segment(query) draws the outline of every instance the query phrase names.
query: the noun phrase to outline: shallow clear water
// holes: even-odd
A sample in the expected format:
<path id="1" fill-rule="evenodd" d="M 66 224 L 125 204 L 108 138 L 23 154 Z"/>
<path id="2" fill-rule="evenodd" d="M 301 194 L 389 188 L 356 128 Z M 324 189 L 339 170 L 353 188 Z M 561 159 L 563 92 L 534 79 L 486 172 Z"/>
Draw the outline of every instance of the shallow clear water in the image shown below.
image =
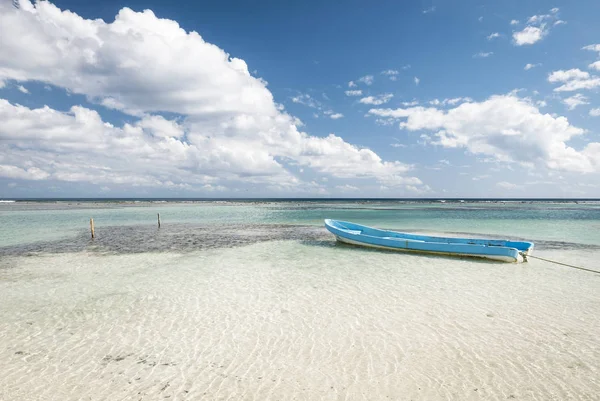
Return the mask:
<path id="1" fill-rule="evenodd" d="M 63 238 L 75 238 L 89 231 L 89 219 L 93 217 L 97 228 L 116 226 L 146 225 L 155 227 L 160 212 L 163 226 L 174 223 L 205 225 L 264 224 L 294 224 L 322 226 L 324 218 L 329 218 L 353 221 L 358 223 L 399 230 L 456 233 L 468 233 L 529 239 L 559 241 L 595 245 L 600 245 L 600 204 L 548 203 L 537 202 L 519 203 L 470 203 L 458 204 L 383 202 L 310 202 L 200 203 L 155 204 L 146 202 L 141 206 L 122 206 L 81 202 L 79 206 L 75 203 L 38 204 L 0 204 L 0 247 Z"/>
<path id="2" fill-rule="evenodd" d="M 536 255 L 596 269 L 600 261 L 599 210 L 595 205 L 450 205 L 388 204 L 269 203 L 245 205 L 202 204 L 73 209 L 60 206 L 21 205 L 0 214 L 0 400 L 154 400 L 158 399 L 339 400 L 411 399 L 416 400 L 524 399 L 529 400 L 595 400 L 600 392 L 600 275 L 534 260 L 522 265 L 375 251 L 337 244 L 321 226 L 323 217 L 340 218 L 384 227 L 439 232 L 485 234 L 537 240 Z M 97 239 L 89 240 L 88 217 L 96 219 Z M 52 223 L 54 228 L 39 234 L 35 227 Z M 159 231 L 154 225 L 157 211 L 164 225 Z"/>

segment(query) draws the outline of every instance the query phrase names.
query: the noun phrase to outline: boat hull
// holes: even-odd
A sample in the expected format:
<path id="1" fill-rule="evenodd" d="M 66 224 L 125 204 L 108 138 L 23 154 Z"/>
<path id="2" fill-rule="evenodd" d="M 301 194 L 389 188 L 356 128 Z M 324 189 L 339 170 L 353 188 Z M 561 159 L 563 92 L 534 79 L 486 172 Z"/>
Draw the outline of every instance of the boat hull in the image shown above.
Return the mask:
<path id="1" fill-rule="evenodd" d="M 392 251 L 433 255 L 443 256 L 464 257 L 472 257 L 505 262 L 510 263 L 515 263 L 523 260 L 523 257 L 518 257 L 494 255 L 477 255 L 465 253 L 461 253 L 437 251 L 417 250 L 413 249 L 392 247 L 361 242 L 338 236 L 336 236 L 336 240 L 343 243 L 358 246 L 370 248 L 374 248 Z"/>
<path id="2" fill-rule="evenodd" d="M 413 234 L 382 230 L 353 223 L 326 219 L 325 224 L 326 228 L 341 242 L 358 246 L 406 252 L 414 252 L 438 255 L 480 258 L 505 262 L 518 262 L 524 260 L 524 256 L 532 253 L 534 243 L 528 242 L 504 240 L 439 237 Z"/>

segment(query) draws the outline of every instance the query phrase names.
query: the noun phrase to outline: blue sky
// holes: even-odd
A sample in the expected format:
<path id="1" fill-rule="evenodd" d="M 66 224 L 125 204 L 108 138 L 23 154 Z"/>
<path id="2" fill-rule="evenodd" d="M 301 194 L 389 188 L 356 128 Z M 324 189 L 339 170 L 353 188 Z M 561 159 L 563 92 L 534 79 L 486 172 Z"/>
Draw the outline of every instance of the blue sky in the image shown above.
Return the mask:
<path id="1" fill-rule="evenodd" d="M 334 2 L 148 2 L 106 2 L 58 1 L 36 6 L 22 0 L 16 9 L 9 0 L 0 0 L 0 37 L 11 37 L 0 52 L 0 114 L 5 123 L 0 131 L 0 197 L 119 196 L 228 197 L 278 196 L 419 197 L 600 197 L 600 29 L 597 25 L 600 3 L 593 1 L 493 1 Z"/>

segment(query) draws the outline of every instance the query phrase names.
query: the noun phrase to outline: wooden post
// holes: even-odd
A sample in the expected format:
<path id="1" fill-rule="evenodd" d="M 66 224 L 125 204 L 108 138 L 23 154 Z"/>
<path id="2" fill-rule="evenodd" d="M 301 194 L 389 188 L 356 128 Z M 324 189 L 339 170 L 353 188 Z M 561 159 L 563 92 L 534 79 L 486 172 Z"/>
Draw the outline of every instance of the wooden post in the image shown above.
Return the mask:
<path id="1" fill-rule="evenodd" d="M 93 218 L 90 218 L 90 224 L 91 234 L 91 238 L 94 239 L 95 237 L 94 222 Z"/>
<path id="2" fill-rule="evenodd" d="M 158 213 L 157 212 L 158 220 L 158 228 L 162 227 L 161 226 L 160 214 Z"/>

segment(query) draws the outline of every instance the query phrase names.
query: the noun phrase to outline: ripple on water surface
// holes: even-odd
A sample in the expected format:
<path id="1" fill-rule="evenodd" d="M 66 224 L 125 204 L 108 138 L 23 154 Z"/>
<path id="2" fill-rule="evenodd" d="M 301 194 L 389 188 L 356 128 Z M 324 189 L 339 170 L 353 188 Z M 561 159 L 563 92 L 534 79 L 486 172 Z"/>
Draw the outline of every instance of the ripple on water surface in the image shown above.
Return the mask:
<path id="1" fill-rule="evenodd" d="M 0 400 L 226 399 L 275 400 L 402 399 L 444 400 L 487 399 L 595 399 L 600 392 L 600 350 L 596 333 L 600 332 L 600 278 L 583 272 L 549 266 L 535 260 L 527 264 L 502 264 L 371 251 L 334 245 L 317 231 L 312 241 L 266 241 L 233 248 L 211 247 L 192 252 L 131 253 L 81 252 L 37 255 L 32 257 L 4 256 L 0 273 Z M 577 253 L 591 263 L 598 253 Z M 577 251 L 560 252 L 563 258 Z"/>

